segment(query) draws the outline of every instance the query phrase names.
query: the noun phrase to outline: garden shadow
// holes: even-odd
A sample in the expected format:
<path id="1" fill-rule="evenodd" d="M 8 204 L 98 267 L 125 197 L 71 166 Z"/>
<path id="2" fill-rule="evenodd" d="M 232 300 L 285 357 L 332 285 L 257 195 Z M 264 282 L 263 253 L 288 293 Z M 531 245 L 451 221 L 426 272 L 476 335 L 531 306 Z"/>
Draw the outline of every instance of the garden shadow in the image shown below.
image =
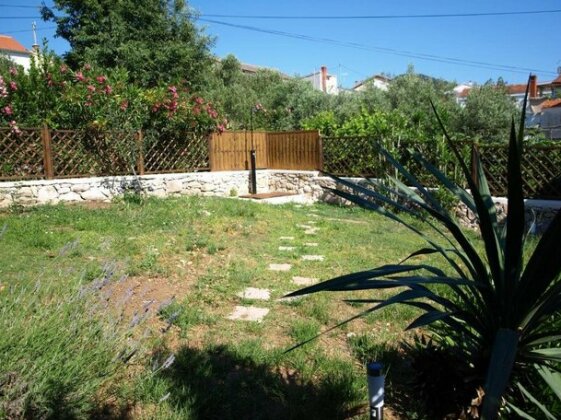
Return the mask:
<path id="1" fill-rule="evenodd" d="M 195 418 L 209 419 L 344 419 L 367 413 L 366 398 L 362 406 L 349 408 L 350 392 L 347 382 L 341 378 L 328 378 L 318 383 L 305 382 L 294 372 L 284 371 L 269 364 L 256 362 L 249 357 L 237 355 L 225 346 L 217 346 L 205 350 L 183 347 L 177 352 L 174 364 L 162 373 L 163 377 L 169 384 L 171 404 L 188 412 Z"/>

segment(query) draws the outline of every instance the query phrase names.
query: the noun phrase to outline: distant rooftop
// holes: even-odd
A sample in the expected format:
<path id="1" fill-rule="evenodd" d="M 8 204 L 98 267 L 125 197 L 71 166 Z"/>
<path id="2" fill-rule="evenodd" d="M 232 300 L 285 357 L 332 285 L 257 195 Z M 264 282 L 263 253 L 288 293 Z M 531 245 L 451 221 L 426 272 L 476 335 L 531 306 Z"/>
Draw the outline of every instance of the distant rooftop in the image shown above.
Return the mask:
<path id="1" fill-rule="evenodd" d="M 21 53 L 25 53 L 30 54 L 30 52 L 21 44 L 16 40 L 10 36 L 6 35 L 0 35 L 0 51 L 12 52 Z"/>
<path id="2" fill-rule="evenodd" d="M 240 63 L 240 66 L 243 73 L 250 74 L 254 74 L 260 71 L 266 70 L 275 72 L 280 74 L 283 78 L 287 79 L 291 77 L 287 75 L 276 69 L 259 66 L 245 63 Z"/>

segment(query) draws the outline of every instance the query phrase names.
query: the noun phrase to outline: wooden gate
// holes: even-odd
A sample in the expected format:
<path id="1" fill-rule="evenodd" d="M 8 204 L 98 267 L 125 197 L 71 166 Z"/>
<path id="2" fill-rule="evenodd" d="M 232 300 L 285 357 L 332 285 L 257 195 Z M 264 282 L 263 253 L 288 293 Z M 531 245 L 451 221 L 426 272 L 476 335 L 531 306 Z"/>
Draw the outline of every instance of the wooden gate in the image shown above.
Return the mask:
<path id="1" fill-rule="evenodd" d="M 318 131 L 271 132 L 253 131 L 233 131 L 212 135 L 209 146 L 210 167 L 212 171 L 245 170 L 250 169 L 250 152 L 253 147 L 256 151 L 256 169 L 278 169 L 311 170 L 321 169 L 322 164 L 321 140 Z"/>

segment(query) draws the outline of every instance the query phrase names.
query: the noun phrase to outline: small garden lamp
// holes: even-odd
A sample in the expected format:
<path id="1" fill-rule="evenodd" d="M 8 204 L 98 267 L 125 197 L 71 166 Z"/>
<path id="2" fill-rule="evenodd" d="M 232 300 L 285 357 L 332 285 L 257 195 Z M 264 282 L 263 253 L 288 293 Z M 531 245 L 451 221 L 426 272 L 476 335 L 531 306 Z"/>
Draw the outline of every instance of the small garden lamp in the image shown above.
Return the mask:
<path id="1" fill-rule="evenodd" d="M 385 376 L 382 372 L 383 368 L 383 364 L 379 362 L 372 362 L 367 364 L 367 376 L 369 396 L 370 414 L 370 419 L 380 420 L 383 419 L 384 393 L 384 388 Z"/>

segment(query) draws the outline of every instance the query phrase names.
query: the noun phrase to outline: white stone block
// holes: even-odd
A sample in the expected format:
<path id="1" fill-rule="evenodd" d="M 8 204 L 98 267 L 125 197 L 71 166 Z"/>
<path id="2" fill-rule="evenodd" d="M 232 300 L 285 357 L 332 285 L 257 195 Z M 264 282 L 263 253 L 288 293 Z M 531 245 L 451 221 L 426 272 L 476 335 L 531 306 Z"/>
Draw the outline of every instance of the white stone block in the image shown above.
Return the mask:
<path id="1" fill-rule="evenodd" d="M 289 271 L 292 267 L 292 265 L 290 264 L 269 264 L 269 270 L 272 271 L 280 271 L 284 272 Z"/>
<path id="2" fill-rule="evenodd" d="M 234 310 L 227 318 L 231 320 L 237 320 L 258 322 L 262 322 L 263 318 L 268 314 L 269 310 L 268 308 L 263 308 L 248 306 L 250 307 L 240 306 L 236 306 Z"/>
<path id="3" fill-rule="evenodd" d="M 300 258 L 305 261 L 324 261 L 325 257 L 322 255 L 304 255 Z"/>
<path id="4" fill-rule="evenodd" d="M 269 300 L 270 298 L 270 290 L 268 289 L 263 289 L 250 287 L 248 288 L 236 295 L 244 299 L 261 300 Z"/>
<path id="5" fill-rule="evenodd" d="M 181 181 L 177 180 L 171 180 L 166 183 L 166 188 L 168 193 L 179 193 L 183 190 L 183 186 Z"/>
<path id="6" fill-rule="evenodd" d="M 52 186 L 42 186 L 38 188 L 37 195 L 37 202 L 40 203 L 45 203 L 54 202 L 58 200 L 58 193 L 54 187 Z"/>
<path id="7" fill-rule="evenodd" d="M 84 200 L 91 201 L 101 201 L 105 200 L 109 197 L 103 193 L 100 189 L 96 188 L 91 188 L 82 193 L 81 196 Z"/>
<path id="8" fill-rule="evenodd" d="M 70 202 L 83 201 L 82 197 L 78 194 L 74 192 L 68 192 L 64 194 L 62 194 L 60 195 L 59 200 L 65 202 Z"/>

